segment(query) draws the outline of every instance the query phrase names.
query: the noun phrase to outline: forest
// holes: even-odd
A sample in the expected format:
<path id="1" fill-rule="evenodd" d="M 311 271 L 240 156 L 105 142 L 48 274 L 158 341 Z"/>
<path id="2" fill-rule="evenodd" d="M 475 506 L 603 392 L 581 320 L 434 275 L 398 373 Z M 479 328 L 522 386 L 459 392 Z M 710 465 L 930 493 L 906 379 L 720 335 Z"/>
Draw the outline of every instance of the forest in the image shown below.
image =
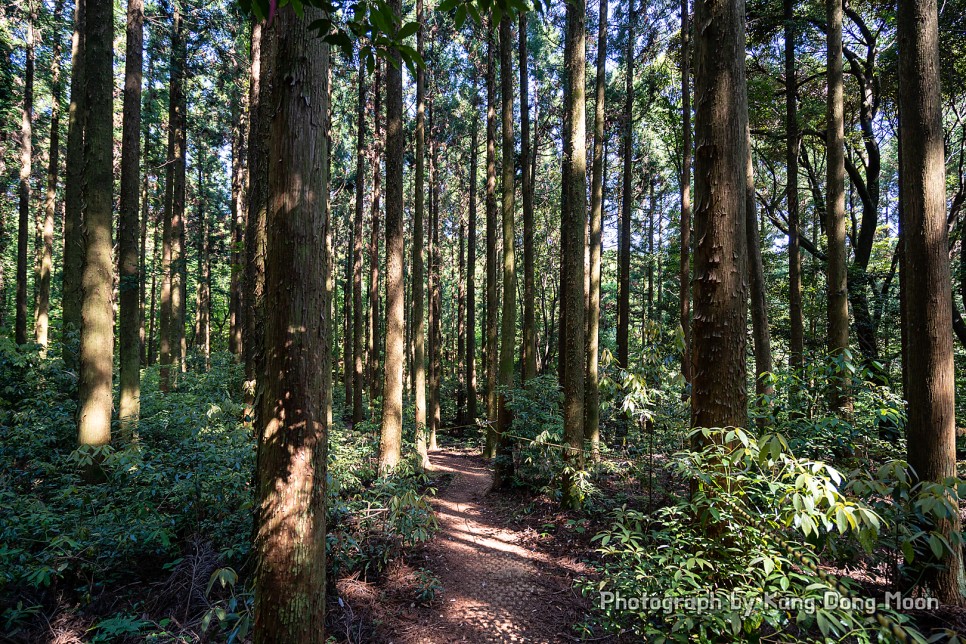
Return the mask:
<path id="1" fill-rule="evenodd" d="M 966 494 L 966 5 L 962 0 L 170 0 L 0 0 L 0 643 L 253 643 L 257 644 L 521 642 L 959 642 L 966 625 L 962 496 Z"/>

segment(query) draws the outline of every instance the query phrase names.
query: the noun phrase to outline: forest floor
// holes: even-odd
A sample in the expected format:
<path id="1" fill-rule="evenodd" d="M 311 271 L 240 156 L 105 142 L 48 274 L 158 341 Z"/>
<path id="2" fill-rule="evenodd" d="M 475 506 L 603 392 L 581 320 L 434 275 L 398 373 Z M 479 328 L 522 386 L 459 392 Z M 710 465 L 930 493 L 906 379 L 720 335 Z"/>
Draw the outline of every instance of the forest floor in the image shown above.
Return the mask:
<path id="1" fill-rule="evenodd" d="M 399 644 L 437 644 L 461 642 L 526 642 L 530 643 L 578 641 L 573 626 L 585 618 L 590 604 L 573 585 L 575 577 L 593 575 L 591 568 L 579 558 L 589 550 L 587 543 L 579 543 L 548 528 L 564 518 L 533 510 L 535 505 L 524 495 L 491 491 L 492 474 L 490 465 L 472 450 L 447 449 L 431 453 L 432 468 L 441 482 L 439 493 L 432 501 L 441 530 L 417 557 L 422 573 L 402 562 L 381 581 L 379 590 L 367 585 L 340 582 L 340 594 L 363 613 L 362 621 L 369 621 L 377 640 Z M 441 588 L 432 600 L 421 604 L 404 600 L 416 577 L 427 572 L 434 576 Z"/>

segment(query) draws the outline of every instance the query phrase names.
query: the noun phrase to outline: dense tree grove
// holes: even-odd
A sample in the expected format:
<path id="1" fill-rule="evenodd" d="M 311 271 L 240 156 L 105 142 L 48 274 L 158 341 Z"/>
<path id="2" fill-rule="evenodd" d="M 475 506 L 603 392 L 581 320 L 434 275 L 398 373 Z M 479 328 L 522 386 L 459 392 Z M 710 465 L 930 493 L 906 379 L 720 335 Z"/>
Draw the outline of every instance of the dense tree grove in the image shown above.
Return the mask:
<path id="1" fill-rule="evenodd" d="M 0 639 L 14 641 L 249 641 L 281 644 L 338 641 L 747 641 L 924 641 L 966 630 L 960 470 L 966 405 L 966 5 L 961 1 L 570 0 L 557 4 L 534 0 L 215 0 L 21 0 L 0 5 L 0 257 Z M 512 551 L 522 581 L 545 573 L 574 590 L 574 603 L 551 628 L 549 604 L 522 607 L 505 572 Z M 620 603 L 619 598 L 704 599 L 711 608 L 674 603 Z M 588 564 L 547 572 L 561 556 Z"/>

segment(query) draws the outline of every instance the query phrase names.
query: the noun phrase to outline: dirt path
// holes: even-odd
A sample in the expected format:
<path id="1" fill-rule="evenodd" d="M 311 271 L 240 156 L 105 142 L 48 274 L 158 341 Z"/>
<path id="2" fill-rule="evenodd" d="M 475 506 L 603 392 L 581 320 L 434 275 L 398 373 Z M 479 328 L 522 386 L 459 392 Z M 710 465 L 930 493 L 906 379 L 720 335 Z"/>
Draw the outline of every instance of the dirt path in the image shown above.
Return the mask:
<path id="1" fill-rule="evenodd" d="M 527 532 L 515 530 L 509 526 L 507 507 L 500 508 L 500 495 L 488 494 L 492 481 L 488 464 L 479 457 L 452 451 L 442 451 L 431 454 L 433 470 L 452 473 L 454 477 L 433 501 L 441 530 L 429 550 L 429 565 L 443 585 L 441 605 L 422 624 L 414 641 L 430 643 L 469 642 L 557 642 L 575 640 L 571 626 L 582 614 L 582 603 L 572 591 L 572 580 L 581 567 L 577 561 L 557 559 L 526 545 Z"/>

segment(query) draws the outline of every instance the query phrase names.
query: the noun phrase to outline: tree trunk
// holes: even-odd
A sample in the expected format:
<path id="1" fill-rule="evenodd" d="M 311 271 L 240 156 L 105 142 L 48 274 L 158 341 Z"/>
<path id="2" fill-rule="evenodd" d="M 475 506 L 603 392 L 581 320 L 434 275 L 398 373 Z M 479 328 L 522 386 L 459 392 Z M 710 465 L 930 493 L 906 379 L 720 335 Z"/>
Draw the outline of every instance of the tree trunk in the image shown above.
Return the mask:
<path id="1" fill-rule="evenodd" d="M 112 152 L 113 148 L 113 0 L 88 0 L 85 26 L 85 100 L 84 121 L 85 141 L 83 199 L 83 215 L 86 249 L 82 278 L 83 300 L 82 304 L 78 393 L 78 436 L 80 445 L 104 445 L 110 442 L 112 402 L 113 324 L 112 198 L 113 178 Z"/>
<path id="2" fill-rule="evenodd" d="M 199 149 L 199 158 L 197 162 L 198 173 L 197 194 L 197 220 L 198 230 L 197 234 L 198 272 L 196 297 L 195 334 L 194 346 L 202 354 L 206 372 L 210 367 L 210 314 L 211 310 L 210 287 L 210 246 L 207 216 L 207 206 L 205 199 L 202 169 L 202 159 Z"/>
<path id="3" fill-rule="evenodd" d="M 35 56 L 34 27 L 36 20 L 36 11 L 33 0 L 28 0 L 27 4 L 23 104 L 21 115 L 21 159 L 19 183 L 19 211 L 17 257 L 15 339 L 16 343 L 22 345 L 27 343 L 27 323 L 29 310 L 27 299 L 29 224 L 31 194 L 33 102 Z"/>
<path id="4" fill-rule="evenodd" d="M 530 145 L 529 87 L 527 36 L 528 14 L 524 12 L 519 17 L 519 55 L 521 142 L 521 193 L 523 208 L 524 280 L 523 349 L 523 361 L 522 378 L 523 382 L 536 376 L 536 355 L 534 257 L 534 225 L 533 180 L 530 163 L 531 154 Z"/>
<path id="5" fill-rule="evenodd" d="M 46 356 L 49 334 L 49 317 L 53 245 L 54 225 L 59 164 L 60 105 L 62 92 L 60 62 L 61 44 L 55 32 L 52 45 L 51 64 L 51 112 L 47 184 L 42 231 L 42 249 L 40 253 L 40 269 L 35 316 L 35 341 L 41 348 L 42 353 Z M 58 25 L 61 23 L 64 0 L 57 0 L 54 9 L 53 22 Z"/>
<path id="6" fill-rule="evenodd" d="M 424 182 L 425 162 L 425 72 L 422 66 L 416 70 L 416 94 L 417 116 L 416 125 L 414 195 L 412 290 L 413 297 L 412 310 L 413 372 L 415 395 L 415 416 L 417 451 L 421 456 L 424 469 L 429 465 L 426 443 L 427 419 L 425 338 L 424 314 L 425 310 L 424 275 L 424 216 L 425 194 Z M 416 19 L 419 26 L 417 33 L 417 51 L 422 58 L 424 51 L 423 0 L 416 0 Z"/>
<path id="7" fill-rule="evenodd" d="M 783 0 L 784 22 L 785 91 L 786 109 L 786 161 L 788 228 L 789 295 L 790 335 L 790 366 L 793 371 L 801 371 L 804 365 L 804 331 L 802 301 L 802 274 L 799 232 L 798 164 L 800 140 L 797 110 L 797 79 L 795 57 L 796 26 L 794 19 L 795 0 Z M 797 398 L 797 388 L 793 386 L 790 393 L 793 407 Z"/>
<path id="8" fill-rule="evenodd" d="M 429 274 L 428 278 L 429 292 L 429 379 L 428 421 L 429 425 L 428 437 L 430 450 L 436 450 L 436 433 L 441 423 L 440 389 L 442 373 L 441 366 L 441 355 L 443 351 L 441 328 L 441 286 L 439 232 L 439 162 L 437 154 L 438 145 L 433 124 L 433 103 L 430 99 L 429 107 L 430 155 L 429 177 L 430 181 L 430 229 L 429 252 Z"/>
<path id="9" fill-rule="evenodd" d="M 378 345 L 379 341 L 379 267 L 380 205 L 382 180 L 381 167 L 382 152 L 381 113 L 381 94 L 383 90 L 381 80 L 382 65 L 377 61 L 373 86 L 374 108 L 374 124 L 372 156 L 370 160 L 373 177 L 373 188 L 371 206 L 371 234 L 368 250 L 369 260 L 368 309 L 367 330 L 367 376 L 370 411 L 374 411 L 376 395 L 379 363 Z"/>
<path id="10" fill-rule="evenodd" d="M 623 174 L 622 183 L 623 189 L 621 213 L 618 238 L 618 296 L 617 363 L 625 369 L 629 367 L 630 272 L 631 224 L 633 209 L 633 132 L 634 64 L 636 16 L 634 0 L 628 0 L 627 45 L 625 55 L 625 102 L 622 116 L 623 132 Z"/>
<path id="11" fill-rule="evenodd" d="M 827 110 L 827 170 L 826 229 L 828 237 L 827 285 L 828 293 L 828 325 L 827 340 L 828 350 L 832 357 L 841 360 L 847 359 L 849 337 L 845 203 L 844 118 L 843 96 L 842 39 L 843 0 L 826 0 L 827 22 L 827 69 L 828 87 Z M 840 413 L 847 412 L 851 405 L 845 376 L 841 375 L 832 380 L 831 407 Z"/>
<path id="12" fill-rule="evenodd" d="M 694 320 L 692 342 L 692 427 L 747 427 L 746 359 L 745 355 L 748 293 L 747 278 L 746 196 L 747 182 L 747 104 L 745 73 L 745 13 L 743 0 L 716 3 L 706 0 L 695 0 L 694 22 L 703 27 L 695 32 L 695 213 Z"/>
<path id="13" fill-rule="evenodd" d="M 261 377 L 265 372 L 265 270 L 267 235 L 269 159 L 268 154 L 269 132 L 273 111 L 272 94 L 275 83 L 275 69 L 273 65 L 277 43 L 275 31 L 257 23 L 252 28 L 251 71 L 249 94 L 250 111 L 248 151 L 249 190 L 248 213 L 245 232 L 244 293 L 245 318 L 242 343 L 245 356 L 247 420 L 254 421 L 256 427 L 261 426 L 257 418 L 261 407 L 257 400 Z"/>
<path id="14" fill-rule="evenodd" d="M 752 329 L 756 374 L 756 393 L 760 396 L 774 393 L 774 387 L 769 385 L 766 375 L 774 372 L 770 338 L 770 330 L 767 306 L 767 295 L 762 257 L 755 194 L 755 185 L 750 130 L 746 134 L 746 178 L 745 207 L 749 280 L 751 305 Z"/>
<path id="15" fill-rule="evenodd" d="M 495 458 L 497 450 L 496 424 L 498 417 L 497 381 L 498 359 L 497 344 L 498 324 L 497 320 L 498 298 L 497 285 L 496 194 L 496 95 L 492 29 L 488 31 L 487 40 L 487 57 L 486 80 L 487 95 L 486 192 L 486 331 L 485 346 L 487 389 L 487 428 L 484 458 Z"/>
<path id="16" fill-rule="evenodd" d="M 84 245 L 82 209 L 83 157 L 84 131 L 83 114 L 86 108 L 83 102 L 84 94 L 85 6 L 87 0 L 76 0 L 74 16 L 74 30 L 72 44 L 70 89 L 70 103 L 68 113 L 68 131 L 65 170 L 65 187 L 64 244 L 62 288 L 62 355 L 68 369 L 77 368 L 78 348 L 73 334 L 79 331 L 82 296 L 81 277 L 85 250 Z"/>
<path id="17" fill-rule="evenodd" d="M 692 134 L 691 113 L 690 61 L 691 35 L 689 0 L 681 0 L 681 73 L 682 95 L 682 168 L 680 182 L 680 198 L 681 208 L 680 231 L 681 239 L 679 275 L 679 319 L 681 327 L 683 344 L 682 359 L 682 374 L 686 383 L 691 383 L 691 368 L 690 351 L 691 347 L 690 294 L 691 193 Z"/>
<path id="18" fill-rule="evenodd" d="M 466 423 L 475 424 L 477 416 L 476 340 L 476 289 L 475 285 L 477 236 L 476 231 L 477 209 L 477 183 L 479 115 L 478 94 L 475 90 L 473 96 L 473 117 L 470 147 L 469 193 L 467 267 L 467 339 L 466 352 L 467 418 Z"/>
<path id="19" fill-rule="evenodd" d="M 326 641 L 323 627 L 326 590 L 325 511 L 327 419 L 325 409 L 329 340 L 324 332 L 326 264 L 324 252 L 327 148 L 325 130 L 328 48 L 308 26 L 323 13 L 306 7 L 304 19 L 287 6 L 276 14 L 273 25 L 262 30 L 277 33 L 277 51 L 263 63 L 284 75 L 273 93 L 274 108 L 270 125 L 267 238 L 265 270 L 265 324 L 265 377 L 262 386 L 257 473 L 258 518 L 255 545 L 256 556 L 254 638 L 265 644 L 320 644 Z"/>
<path id="20" fill-rule="evenodd" d="M 592 170 L 591 202 L 589 224 L 589 293 L 587 313 L 586 362 L 584 437 L 589 443 L 592 457 L 595 462 L 599 460 L 600 431 L 599 426 L 599 376 L 598 372 L 602 236 L 602 223 L 605 145 L 604 135 L 605 115 L 608 6 L 607 0 L 600 0 L 598 15 L 598 26 L 595 95 L 594 138 Z"/>
<path id="21" fill-rule="evenodd" d="M 364 158 L 365 154 L 366 90 L 364 61 L 359 62 L 359 92 L 357 110 L 357 156 L 355 190 L 355 209 L 353 227 L 353 246 L 352 250 L 353 262 L 353 328 L 352 332 L 353 352 L 353 371 L 352 422 L 354 426 L 363 421 L 363 387 L 365 379 L 364 369 L 365 331 L 362 290 L 363 256 L 365 173 Z"/>
<path id="22" fill-rule="evenodd" d="M 248 193 L 249 192 L 247 146 L 250 107 L 247 92 L 240 90 L 238 95 L 233 96 L 233 112 L 236 124 L 233 128 L 231 145 L 232 175 L 231 213 L 233 222 L 232 235 L 230 293 L 229 351 L 240 360 L 244 353 L 243 339 L 245 310 L 244 295 L 244 265 L 243 258 L 246 223 L 248 212 Z M 235 64 L 234 68 L 240 79 L 244 77 L 242 65 Z M 240 56 L 239 52 L 235 51 L 236 61 Z"/>
<path id="23" fill-rule="evenodd" d="M 569 448 L 565 452 L 565 471 L 562 477 L 562 505 L 566 508 L 576 508 L 582 504 L 582 494 L 578 485 L 578 473 L 585 466 L 583 460 L 585 376 L 585 336 L 584 257 L 587 210 L 586 206 L 585 31 L 586 3 L 582 0 L 576 0 L 567 5 L 567 29 L 566 38 L 569 42 L 569 55 L 565 61 L 569 119 L 569 130 L 565 138 L 567 165 L 563 179 L 567 192 L 567 209 L 563 211 L 564 227 L 567 233 L 562 240 L 561 263 L 567 265 L 566 325 L 562 330 L 564 337 L 564 354 L 560 356 L 564 366 L 564 440 Z"/>
<path id="24" fill-rule="evenodd" d="M 163 278 L 161 293 L 160 358 L 160 386 L 162 393 L 177 388 L 179 375 L 182 370 L 184 329 L 184 227 L 186 184 L 186 98 L 184 92 L 186 53 L 180 4 L 174 2 L 171 38 L 171 49 L 168 157 L 165 203 L 165 213 L 162 268 Z"/>
<path id="25" fill-rule="evenodd" d="M 405 150 L 405 140 L 402 125 L 402 89 L 401 56 L 396 49 L 390 53 L 392 60 L 385 66 L 386 92 L 386 314 L 385 357 L 381 437 L 380 441 L 379 472 L 385 474 L 391 472 L 400 460 L 402 435 L 404 336 L 403 248 L 404 237 L 403 216 L 403 166 Z M 389 0 L 389 5 L 398 23 L 401 13 L 401 0 Z"/>
<path id="26" fill-rule="evenodd" d="M 939 62 L 938 12 L 935 0 L 899 0 L 897 18 L 897 32 L 899 51 L 901 159 L 900 165 L 903 241 L 902 273 L 904 277 L 905 351 L 908 374 L 906 379 L 908 407 L 907 438 L 908 462 L 920 480 L 943 484 L 956 474 L 955 382 L 951 320 L 951 279 L 948 258 L 945 182 L 944 138 Z M 956 545 L 943 559 L 944 567 L 928 567 L 925 584 L 944 605 L 964 604 L 964 584 L 961 549 Z M 954 492 L 949 500 L 955 509 L 949 518 L 922 529 L 939 531 L 949 541 L 960 529 L 958 501 Z"/>
<path id="27" fill-rule="evenodd" d="M 143 55 L 143 29 L 144 13 L 142 0 L 128 0 L 125 61 L 125 81 L 121 151 L 121 186 L 119 224 L 119 301 L 118 324 L 119 346 L 119 416 L 122 432 L 128 432 L 137 424 L 140 411 L 140 288 L 142 277 L 140 271 L 139 240 L 140 228 L 139 217 L 141 110 L 141 98 Z"/>
<path id="28" fill-rule="evenodd" d="M 502 390 L 498 402 L 498 441 L 494 477 L 494 488 L 506 487 L 512 482 L 513 470 L 512 441 L 504 435 L 511 430 L 513 416 L 506 404 L 505 390 L 514 387 L 514 367 L 516 335 L 516 277 L 514 215 L 515 177 L 513 120 L 513 100 L 512 37 L 510 20 L 505 14 L 499 25 L 502 129 L 502 199 L 503 255 L 503 285 L 501 339 L 499 362 L 499 383 Z"/>

